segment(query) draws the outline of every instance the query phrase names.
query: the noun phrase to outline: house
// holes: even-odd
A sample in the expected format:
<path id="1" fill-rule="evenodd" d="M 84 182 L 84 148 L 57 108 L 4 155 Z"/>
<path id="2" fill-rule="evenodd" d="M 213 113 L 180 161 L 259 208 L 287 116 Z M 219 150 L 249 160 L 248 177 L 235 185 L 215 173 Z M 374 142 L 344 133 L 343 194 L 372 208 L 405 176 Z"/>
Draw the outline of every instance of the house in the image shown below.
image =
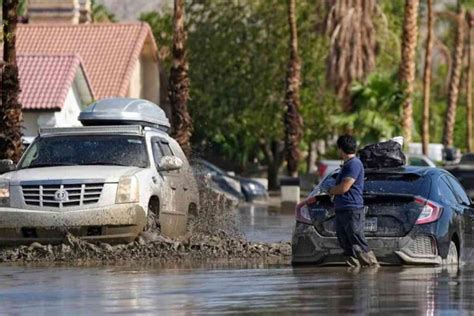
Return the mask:
<path id="1" fill-rule="evenodd" d="M 24 137 L 35 137 L 40 127 L 54 127 L 81 126 L 77 118 L 81 110 L 95 99 L 94 93 L 80 57 L 76 55 L 61 55 L 18 55 L 17 60 L 21 92 L 19 98 L 23 108 L 24 130 Z"/>
<path id="2" fill-rule="evenodd" d="M 28 24 L 19 26 L 17 32 L 17 54 L 77 54 L 82 59 L 97 99 L 108 97 L 129 97 L 146 99 L 158 104 L 160 100 L 160 90 L 159 69 L 157 49 L 150 27 L 146 23 L 135 22 L 131 23 L 79 24 Z"/>
<path id="3" fill-rule="evenodd" d="M 38 127 L 48 126 L 73 126 L 79 124 L 75 117 L 79 110 L 93 100 L 111 97 L 126 97 L 146 99 L 161 105 L 168 115 L 170 110 L 166 103 L 167 98 L 166 87 L 159 84 L 164 72 L 160 67 L 155 40 L 148 24 L 139 22 L 121 23 L 90 23 L 90 0 L 28 0 L 28 24 L 19 24 L 17 30 L 16 48 L 19 59 L 20 81 L 24 114 L 25 135 L 33 136 Z M 75 75 L 72 80 L 62 81 L 56 77 L 70 75 L 73 71 Z"/>
<path id="4" fill-rule="evenodd" d="M 17 52 L 19 56 L 43 56 L 57 59 L 59 55 L 76 56 L 77 60 L 81 60 L 81 68 L 88 83 L 95 99 L 100 99 L 108 97 L 127 97 L 147 99 L 158 104 L 164 104 L 161 99 L 166 98 L 166 92 L 162 93 L 160 89 L 160 73 L 156 45 L 149 26 L 145 23 L 116 23 L 112 24 L 41 24 L 19 25 L 17 32 Z M 44 122 L 40 108 L 24 107 L 26 131 L 30 134 L 31 129 L 37 125 L 42 128 Z M 46 82 L 50 80 L 51 72 L 44 69 L 41 79 Z M 28 85 L 21 88 L 26 94 L 30 94 Z M 59 109 L 56 102 L 48 107 Z M 20 76 L 20 81 L 29 79 Z M 165 110 L 169 113 L 169 109 L 164 105 Z M 38 112 L 34 116 L 32 112 Z"/>

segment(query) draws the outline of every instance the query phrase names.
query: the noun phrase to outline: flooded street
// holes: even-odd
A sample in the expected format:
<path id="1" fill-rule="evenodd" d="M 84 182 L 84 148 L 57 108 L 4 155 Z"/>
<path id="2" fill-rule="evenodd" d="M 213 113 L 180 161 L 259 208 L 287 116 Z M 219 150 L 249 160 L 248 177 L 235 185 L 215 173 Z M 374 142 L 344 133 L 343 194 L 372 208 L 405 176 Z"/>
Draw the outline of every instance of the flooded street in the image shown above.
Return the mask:
<path id="1" fill-rule="evenodd" d="M 284 241 L 285 242 L 291 241 L 291 237 L 295 222 L 295 217 L 293 212 L 288 212 L 282 213 L 278 208 L 265 205 L 253 204 L 255 205 L 250 204 L 246 205 L 242 205 L 237 211 L 237 219 L 240 230 L 242 231 L 247 239 L 251 241 L 276 242 Z"/>
<path id="2" fill-rule="evenodd" d="M 275 263 L 260 263 L 256 261 L 241 262 L 219 262 L 167 264 L 144 264 L 105 266 L 90 266 L 2 265 L 0 272 L 0 286 L 1 314 L 92 314 L 114 313 L 125 314 L 153 314 L 168 315 L 253 313 L 258 314 L 277 313 L 284 314 L 305 312 L 309 314 L 356 314 L 392 312 L 425 315 L 448 315 L 469 314 L 474 308 L 474 268 L 464 267 L 459 270 L 427 267 L 413 268 L 384 267 L 378 270 L 349 271 L 344 267 L 329 267 L 325 268 L 305 267 L 292 268 L 287 262 Z M 238 221 L 245 226 L 243 231 L 250 240 L 278 241 L 290 238 L 294 218 L 291 214 L 283 215 L 265 208 L 244 206 L 238 212 Z"/>

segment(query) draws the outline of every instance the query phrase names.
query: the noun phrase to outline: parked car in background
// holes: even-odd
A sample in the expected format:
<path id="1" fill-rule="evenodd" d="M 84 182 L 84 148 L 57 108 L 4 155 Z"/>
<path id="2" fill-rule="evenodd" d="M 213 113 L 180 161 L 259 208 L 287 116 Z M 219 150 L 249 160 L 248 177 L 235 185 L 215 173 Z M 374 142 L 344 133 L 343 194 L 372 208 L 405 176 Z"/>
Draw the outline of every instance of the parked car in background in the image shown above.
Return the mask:
<path id="1" fill-rule="evenodd" d="M 474 244 L 474 227 L 473 223 L 474 211 L 471 201 L 460 183 L 447 171 L 437 168 L 415 167 L 408 166 L 400 168 L 377 170 L 367 169 L 364 196 L 364 201 L 367 207 L 365 226 L 365 234 L 370 247 L 382 264 L 428 264 L 437 265 L 447 263 L 457 264 L 459 260 L 468 261 L 472 260 Z M 296 209 L 296 223 L 292 240 L 292 263 L 337 264 L 344 263 L 343 253 L 338 243 L 335 230 L 335 215 L 334 206 L 329 196 L 324 192 L 335 184 L 337 170 L 327 177 Z"/>
<path id="2" fill-rule="evenodd" d="M 437 167 L 435 163 L 428 157 L 424 155 L 412 154 L 414 155 L 407 155 L 407 165 L 413 166 L 430 167 Z"/>
<path id="3" fill-rule="evenodd" d="M 66 231 L 89 241 L 106 242 L 132 242 L 145 228 L 159 226 L 163 234 L 172 237 L 177 237 L 186 231 L 188 213 L 196 212 L 199 205 L 197 186 L 186 157 L 179 145 L 167 132 L 170 126 L 165 114 L 157 105 L 145 100 L 117 98 L 98 101 L 82 112 L 79 118 L 85 127 L 41 129 L 38 136 L 28 148 L 16 167 L 11 161 L 0 160 L 2 172 L 9 171 L 0 176 L 0 245 L 37 242 L 45 243 L 62 242 Z"/>
<path id="4" fill-rule="evenodd" d="M 204 160 L 200 159 L 192 159 L 191 164 L 192 168 L 195 175 L 200 181 L 201 183 L 205 183 L 209 185 L 212 189 L 223 193 L 229 195 L 237 200 L 242 200 L 245 198 L 241 192 L 240 182 L 232 178 L 232 177 L 216 166 Z"/>
<path id="5" fill-rule="evenodd" d="M 443 161 L 444 156 L 444 145 L 439 143 L 432 143 L 428 144 L 428 151 L 427 156 L 430 160 L 435 161 Z M 408 144 L 408 150 L 407 154 L 410 155 L 423 155 L 422 143 L 415 143 L 411 142 L 413 143 Z"/>
<path id="6" fill-rule="evenodd" d="M 324 179 L 327 175 L 331 173 L 337 169 L 342 165 L 343 161 L 341 160 L 322 160 L 317 163 L 318 173 L 320 180 Z"/>
<path id="7" fill-rule="evenodd" d="M 197 175 L 209 175 L 213 181 L 224 191 L 238 198 L 249 202 L 265 200 L 268 198 L 268 192 L 264 185 L 257 181 L 242 177 L 236 176 L 231 173 L 226 172 L 208 161 L 201 159 L 194 159 L 192 162 L 193 169 Z"/>
<path id="8" fill-rule="evenodd" d="M 466 165 L 473 165 L 474 167 L 474 153 L 467 153 L 463 155 L 462 156 L 459 164 Z"/>
<path id="9" fill-rule="evenodd" d="M 474 198 L 474 153 L 467 153 L 462 156 L 459 164 L 449 165 L 444 166 L 444 168 L 454 175 L 461 183 L 467 191 L 470 198 Z"/>

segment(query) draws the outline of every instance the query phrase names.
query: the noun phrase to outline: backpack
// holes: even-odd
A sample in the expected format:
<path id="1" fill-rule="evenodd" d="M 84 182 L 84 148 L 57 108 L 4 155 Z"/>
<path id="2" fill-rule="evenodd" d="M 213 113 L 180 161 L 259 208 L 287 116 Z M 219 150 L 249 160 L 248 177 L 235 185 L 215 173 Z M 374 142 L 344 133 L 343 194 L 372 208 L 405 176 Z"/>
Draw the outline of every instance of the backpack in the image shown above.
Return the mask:
<path id="1" fill-rule="evenodd" d="M 358 151 L 358 155 L 365 168 L 374 168 L 378 169 L 383 168 L 387 168 L 400 167 L 406 165 L 406 157 L 402 150 L 402 146 L 398 142 L 391 140 L 387 141 L 368 145 Z"/>

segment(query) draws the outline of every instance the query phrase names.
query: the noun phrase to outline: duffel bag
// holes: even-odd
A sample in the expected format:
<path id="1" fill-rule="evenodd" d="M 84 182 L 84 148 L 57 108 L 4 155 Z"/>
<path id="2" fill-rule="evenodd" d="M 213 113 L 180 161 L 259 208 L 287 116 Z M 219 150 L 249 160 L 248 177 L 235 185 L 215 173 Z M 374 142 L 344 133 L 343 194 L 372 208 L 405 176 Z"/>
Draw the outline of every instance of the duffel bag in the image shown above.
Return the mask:
<path id="1" fill-rule="evenodd" d="M 358 151 L 358 155 L 365 168 L 387 168 L 400 167 L 406 164 L 406 157 L 402 150 L 401 144 L 392 140 L 382 142 L 365 146 L 365 147 Z"/>

